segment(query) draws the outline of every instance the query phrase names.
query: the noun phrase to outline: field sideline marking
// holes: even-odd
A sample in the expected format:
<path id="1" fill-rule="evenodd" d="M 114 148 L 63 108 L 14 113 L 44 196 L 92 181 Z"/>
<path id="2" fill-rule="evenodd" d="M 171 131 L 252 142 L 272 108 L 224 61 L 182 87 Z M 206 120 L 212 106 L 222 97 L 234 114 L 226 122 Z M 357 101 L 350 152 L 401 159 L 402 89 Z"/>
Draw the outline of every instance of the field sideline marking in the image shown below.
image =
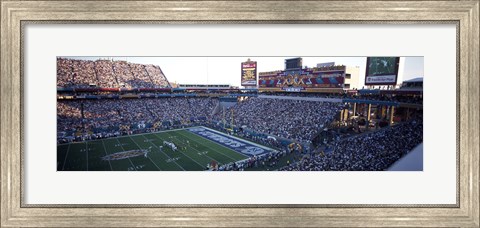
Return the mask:
<path id="1" fill-rule="evenodd" d="M 149 157 L 148 156 L 148 152 L 146 153 L 147 155 L 146 157 L 156 166 L 159 171 L 161 171 L 161 170 L 153 160 Z M 134 139 L 130 136 L 128 137 L 135 143 L 138 148 L 142 150 L 143 148 L 140 147 Z"/>
<path id="2" fill-rule="evenodd" d="M 207 139 L 207 140 L 216 144 L 226 148 L 236 153 L 240 154 L 244 156 L 247 156 L 243 154 L 229 148 L 225 146 L 211 140 Z M 215 151 L 216 151 L 225 156 L 231 159 L 233 159 L 233 162 L 235 162 L 238 160 L 236 159 L 235 159 L 219 151 L 212 148 L 211 149 Z M 198 137 L 200 137 L 206 139 L 206 138 L 203 137 L 196 134 L 192 132 L 188 131 L 189 133 L 194 135 Z M 193 140 L 197 142 L 198 142 L 197 140 L 193 139 L 191 140 Z M 249 157 L 248 155 L 247 158 Z"/>
<path id="3" fill-rule="evenodd" d="M 107 156 L 108 156 L 105 145 L 104 144 L 104 140 L 100 140 L 102 143 L 104 150 L 104 151 L 106 155 Z M 107 159 L 108 162 L 110 166 L 111 170 L 112 172 L 113 170 L 111 163 L 109 159 Z"/>
<path id="4" fill-rule="evenodd" d="M 69 144 L 67 150 L 66 155 L 64 161 L 64 163 L 62 167 L 62 171 L 64 171 L 64 166 L 65 166 L 69 151 L 71 144 Z"/>
<path id="5" fill-rule="evenodd" d="M 119 138 L 115 138 L 119 144 L 120 146 L 120 148 L 121 146 L 124 153 L 125 151 L 125 150 L 122 144 L 118 139 Z M 129 157 L 128 158 L 128 159 L 130 162 L 132 166 L 135 170 L 136 171 L 138 171 L 133 163 Z M 128 168 L 127 171 L 129 171 Z M 118 153 L 117 151 L 116 153 Z"/>
<path id="6" fill-rule="evenodd" d="M 158 146 L 155 144 L 151 142 L 149 143 L 151 143 L 156 147 L 158 148 L 160 152 L 161 152 L 165 155 L 171 160 L 179 167 L 184 171 L 187 171 L 181 166 L 167 154 L 161 150 L 160 150 L 159 146 Z M 156 136 L 156 134 L 154 133 L 152 134 Z M 146 138 L 145 136 L 142 137 Z M 160 138 L 159 138 L 159 139 L 163 140 Z"/>
<path id="7" fill-rule="evenodd" d="M 202 167 L 204 166 L 202 165 L 196 161 L 197 160 L 191 158 L 191 157 L 187 155 L 182 152 L 181 153 L 188 157 L 192 160 L 198 164 Z M 173 138 L 178 141 L 183 145 L 185 145 L 185 144 L 175 137 Z M 217 162 L 218 163 L 219 163 L 218 161 L 208 156 L 206 156 L 213 160 Z M 199 152 L 201 151 L 199 151 L 194 148 L 190 146 L 188 146 L 195 150 Z"/>

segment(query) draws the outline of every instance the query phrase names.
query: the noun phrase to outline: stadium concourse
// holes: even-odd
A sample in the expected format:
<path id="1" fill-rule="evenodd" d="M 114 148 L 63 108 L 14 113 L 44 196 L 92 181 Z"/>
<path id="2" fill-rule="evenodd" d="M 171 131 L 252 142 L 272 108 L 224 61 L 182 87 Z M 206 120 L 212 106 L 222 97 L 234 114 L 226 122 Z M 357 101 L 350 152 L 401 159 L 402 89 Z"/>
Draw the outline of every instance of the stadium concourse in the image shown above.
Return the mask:
<path id="1" fill-rule="evenodd" d="M 159 66 L 136 64 L 123 61 L 101 60 L 93 61 L 57 58 L 57 171 L 84 171 L 103 170 L 107 171 L 160 170 L 164 171 L 235 170 L 327 171 L 331 170 L 370 171 L 386 170 L 423 141 L 422 111 L 417 108 L 423 100 L 417 97 L 376 93 L 345 92 L 339 94 L 264 92 L 253 89 L 243 90 L 231 88 L 209 89 L 190 89 L 173 88 Z M 394 116 L 391 107 L 397 107 L 398 116 Z M 374 112 L 378 122 L 373 121 Z M 408 107 L 403 111 L 401 105 Z"/>

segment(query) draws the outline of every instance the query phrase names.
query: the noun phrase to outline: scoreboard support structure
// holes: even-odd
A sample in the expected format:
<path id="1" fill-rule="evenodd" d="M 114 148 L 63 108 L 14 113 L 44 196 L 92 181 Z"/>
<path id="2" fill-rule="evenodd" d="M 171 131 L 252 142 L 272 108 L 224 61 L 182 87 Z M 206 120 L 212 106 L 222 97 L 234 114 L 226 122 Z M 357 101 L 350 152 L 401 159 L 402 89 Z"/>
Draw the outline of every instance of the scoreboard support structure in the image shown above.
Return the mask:
<path id="1" fill-rule="evenodd" d="M 393 125 L 394 112 L 395 108 L 394 106 L 391 106 L 390 119 L 390 125 Z"/>

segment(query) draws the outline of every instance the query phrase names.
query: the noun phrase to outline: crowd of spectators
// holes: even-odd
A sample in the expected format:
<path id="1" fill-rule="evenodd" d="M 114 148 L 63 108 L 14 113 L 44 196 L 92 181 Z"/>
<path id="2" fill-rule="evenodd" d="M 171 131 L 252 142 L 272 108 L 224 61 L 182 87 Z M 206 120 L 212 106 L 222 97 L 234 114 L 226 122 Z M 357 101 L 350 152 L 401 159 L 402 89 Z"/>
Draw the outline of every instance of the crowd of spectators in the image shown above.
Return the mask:
<path id="1" fill-rule="evenodd" d="M 346 96 L 345 98 L 357 99 L 370 100 L 384 101 L 393 102 L 407 103 L 418 104 L 423 104 L 423 98 L 420 96 L 412 96 L 392 95 L 382 95 L 378 94 L 372 95 L 374 94 L 367 94 L 365 95 L 354 95 Z"/>
<path id="2" fill-rule="evenodd" d="M 385 101 L 396 102 L 407 103 L 422 104 L 423 100 L 422 96 L 415 96 L 395 95 L 391 95 L 369 94 L 350 94 L 346 92 L 341 94 L 335 94 L 313 93 L 299 93 L 277 92 L 263 92 L 258 94 L 261 95 L 281 96 L 298 97 L 304 97 L 327 98 L 332 98 L 343 99 L 350 98 L 348 99 L 370 100 Z"/>
<path id="3" fill-rule="evenodd" d="M 165 88 L 169 87 L 169 83 L 159 66 L 138 64 L 134 63 L 129 63 L 125 61 L 116 61 L 101 59 L 95 61 L 70 59 L 64 58 L 57 58 L 57 86 L 64 87 L 75 87 L 96 86 L 106 88 L 117 88 L 121 87 L 130 88 Z"/>
<path id="4" fill-rule="evenodd" d="M 95 64 L 93 61 L 83 60 L 76 60 L 59 58 L 57 61 L 57 86 L 67 87 L 71 86 L 82 87 L 87 87 L 91 84 L 97 82 L 97 77 L 95 71 Z"/>
<path id="5" fill-rule="evenodd" d="M 69 131 L 75 131 L 76 129 L 80 129 L 82 126 L 82 119 L 80 103 L 76 102 L 68 103 L 60 101 L 58 101 L 57 104 L 57 128 L 58 132 Z"/>
<path id="6" fill-rule="evenodd" d="M 248 157 L 250 158 L 240 161 L 236 162 L 232 162 L 218 167 L 218 171 L 243 171 L 248 168 L 259 167 L 257 166 L 270 167 L 274 168 L 277 164 L 279 159 L 289 153 L 284 150 L 282 151 L 274 151 L 264 154 L 256 156 Z"/>
<path id="7" fill-rule="evenodd" d="M 272 99 L 258 98 L 252 97 L 231 107 L 227 111 L 225 117 L 227 123 L 231 122 L 232 118 L 231 109 L 233 111 L 234 126 L 245 127 L 254 131 L 274 136 L 298 141 L 308 143 L 314 138 L 325 125 L 333 120 L 335 115 L 342 107 L 341 103 L 295 100 Z M 218 112 L 213 118 L 219 121 L 223 120 L 223 112 Z"/>
<path id="8" fill-rule="evenodd" d="M 150 113 L 151 111 L 153 117 L 156 121 L 167 120 L 188 121 L 192 117 L 204 117 L 211 116 L 213 110 L 218 103 L 218 99 L 206 98 L 169 98 L 165 99 L 150 99 L 145 101 L 145 105 L 149 107 Z"/>
<path id="9" fill-rule="evenodd" d="M 69 86 L 73 84 L 73 69 L 72 71 L 73 65 L 73 61 L 70 59 L 58 58 L 57 61 L 57 86 L 65 87 Z"/>
<path id="10" fill-rule="evenodd" d="M 158 86 L 161 88 L 169 87 L 169 83 L 159 66 L 157 66 L 150 64 L 144 65 L 148 75 L 155 75 L 155 77 L 151 77 L 152 82 L 153 84 Z"/>
<path id="11" fill-rule="evenodd" d="M 129 65 L 132 72 L 135 78 L 132 82 L 131 80 L 132 87 L 137 88 L 155 88 L 155 86 L 152 82 L 146 70 L 145 65 L 140 64 L 136 64 L 130 63 Z"/>
<path id="12" fill-rule="evenodd" d="M 420 118 L 412 121 L 372 132 L 350 137 L 337 142 L 333 147 L 333 151 L 326 153 L 322 151 L 318 153 L 306 155 L 299 161 L 282 168 L 279 170 L 296 171 L 380 171 L 388 169 L 392 164 L 413 149 L 423 141 L 423 123 Z"/>
<path id="13" fill-rule="evenodd" d="M 122 85 L 127 88 L 131 88 L 133 87 L 133 83 L 135 79 L 133 74 L 129 65 L 126 61 L 116 61 L 114 62 L 113 63 L 113 70 L 114 74 L 116 77 L 119 84 Z"/>
<path id="14" fill-rule="evenodd" d="M 223 112 L 218 112 L 212 117 L 214 109 L 218 103 L 218 99 L 214 98 L 193 97 L 187 98 L 183 97 L 171 98 L 104 100 L 88 100 L 58 101 L 57 109 L 58 123 L 58 130 L 63 131 L 75 129 L 115 129 L 121 125 L 134 125 L 142 123 L 151 123 L 169 121 L 189 122 L 193 118 L 202 117 L 206 120 L 214 120 L 218 123 L 223 123 Z M 326 124 L 332 120 L 341 107 L 339 103 L 272 99 L 250 98 L 230 108 L 234 110 L 234 125 L 238 128 L 245 128 L 245 131 L 237 131 L 238 136 L 270 146 L 279 147 L 276 140 L 255 134 L 251 134 L 251 131 L 267 135 L 303 142 L 310 142 Z M 231 124 L 230 110 L 226 110 L 225 122 Z M 219 125 L 215 127 L 223 127 Z"/>
<path id="15" fill-rule="evenodd" d="M 73 60 L 72 62 L 73 69 L 72 67 L 73 81 L 75 82 L 76 86 L 80 86 L 87 87 L 93 82 L 97 80 L 94 68 L 94 63 L 95 62 L 91 61 Z"/>
<path id="16" fill-rule="evenodd" d="M 57 101 L 57 123 L 58 131 L 75 131 L 83 129 L 103 128 L 106 129 L 112 127 L 116 127 L 122 121 L 121 110 L 126 107 L 120 102 L 113 100 L 105 100 L 101 101 L 90 101 L 86 102 L 78 101 Z M 82 112 L 82 105 L 83 107 L 83 115 Z"/>
<path id="17" fill-rule="evenodd" d="M 164 99 L 139 99 L 117 100 L 74 100 L 70 101 L 66 100 L 57 102 L 57 126 L 59 132 L 69 131 L 74 132 L 97 129 L 102 129 L 107 132 L 118 131 L 120 125 L 134 125 L 167 121 L 190 121 L 191 118 L 206 117 L 211 116 L 213 110 L 218 101 L 212 98 L 166 98 Z"/>
<path id="18" fill-rule="evenodd" d="M 95 68 L 98 79 L 97 84 L 99 87 L 110 88 L 117 88 L 119 85 L 118 81 L 114 73 L 111 61 L 105 60 L 98 60 L 96 61 L 95 62 Z"/>
<path id="19" fill-rule="evenodd" d="M 267 146 L 271 148 L 281 149 L 283 147 L 279 141 L 271 137 L 267 137 L 253 134 L 246 131 L 227 131 L 224 127 L 222 122 L 216 122 L 214 121 L 210 123 L 205 123 L 205 126 L 229 134 L 254 142 Z"/>

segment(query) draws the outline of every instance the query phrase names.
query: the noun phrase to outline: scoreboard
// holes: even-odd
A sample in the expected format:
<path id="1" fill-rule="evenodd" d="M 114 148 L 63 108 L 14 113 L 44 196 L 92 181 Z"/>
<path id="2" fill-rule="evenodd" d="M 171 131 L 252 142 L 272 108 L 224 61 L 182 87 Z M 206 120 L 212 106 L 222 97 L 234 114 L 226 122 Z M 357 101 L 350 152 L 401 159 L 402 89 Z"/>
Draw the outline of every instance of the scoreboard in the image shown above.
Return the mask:
<path id="1" fill-rule="evenodd" d="M 294 58 L 290 59 L 285 59 L 285 70 L 299 70 L 301 69 L 303 64 L 302 62 L 302 58 Z"/>
<path id="2" fill-rule="evenodd" d="M 367 62 L 365 80 L 365 85 L 396 85 L 398 75 L 398 71 L 399 67 L 400 57 L 367 57 Z"/>
<path id="3" fill-rule="evenodd" d="M 257 84 L 257 62 L 255 61 L 250 61 L 250 59 L 249 58 L 246 62 L 242 62 L 241 65 L 241 85 L 244 86 L 256 86 Z"/>

